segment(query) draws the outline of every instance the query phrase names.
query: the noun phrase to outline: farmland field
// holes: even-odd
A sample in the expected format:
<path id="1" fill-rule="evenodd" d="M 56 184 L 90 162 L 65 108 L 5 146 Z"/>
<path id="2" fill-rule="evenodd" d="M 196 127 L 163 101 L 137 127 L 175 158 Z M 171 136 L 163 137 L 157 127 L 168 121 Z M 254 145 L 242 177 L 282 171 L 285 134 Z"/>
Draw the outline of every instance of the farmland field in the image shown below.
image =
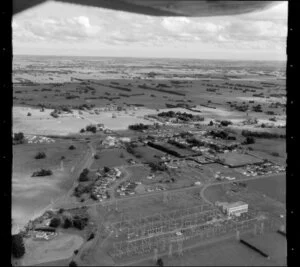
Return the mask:
<path id="1" fill-rule="evenodd" d="M 76 166 L 87 150 L 86 144 L 82 143 L 63 140 L 58 140 L 57 142 L 50 144 L 24 144 L 13 146 L 13 162 L 12 185 L 12 217 L 15 224 L 21 226 L 32 217 L 35 213 L 44 208 L 53 200 L 65 193 L 73 183 L 75 178 L 71 176 L 72 168 Z M 44 177 L 31 177 L 32 173 L 42 168 L 53 170 L 53 175 Z M 43 159 L 35 159 L 34 156 L 39 152 L 45 152 L 47 158 Z M 70 145 L 75 145 L 76 149 L 72 150 L 68 149 Z M 61 160 L 62 156 L 64 156 L 65 160 Z"/>
<path id="2" fill-rule="evenodd" d="M 231 166 L 236 166 L 248 164 L 252 164 L 261 162 L 263 161 L 250 155 L 233 152 L 229 152 L 224 154 L 219 154 L 219 158 L 222 160 L 223 159 L 225 164 Z"/>

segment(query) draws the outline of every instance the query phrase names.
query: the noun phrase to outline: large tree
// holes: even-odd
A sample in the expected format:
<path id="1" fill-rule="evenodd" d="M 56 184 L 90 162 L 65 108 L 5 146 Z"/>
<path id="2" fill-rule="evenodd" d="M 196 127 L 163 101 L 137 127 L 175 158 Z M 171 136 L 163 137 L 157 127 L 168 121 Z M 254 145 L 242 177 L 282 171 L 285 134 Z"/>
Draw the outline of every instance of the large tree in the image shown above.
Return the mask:
<path id="1" fill-rule="evenodd" d="M 19 234 L 15 234 L 17 235 L 12 235 L 12 253 L 13 257 L 17 258 L 21 258 L 25 253 L 25 248 L 23 240 L 23 237 Z"/>
<path id="2" fill-rule="evenodd" d="M 156 266 L 163 267 L 164 266 L 163 261 L 161 258 L 159 258 L 156 263 L 158 265 Z"/>

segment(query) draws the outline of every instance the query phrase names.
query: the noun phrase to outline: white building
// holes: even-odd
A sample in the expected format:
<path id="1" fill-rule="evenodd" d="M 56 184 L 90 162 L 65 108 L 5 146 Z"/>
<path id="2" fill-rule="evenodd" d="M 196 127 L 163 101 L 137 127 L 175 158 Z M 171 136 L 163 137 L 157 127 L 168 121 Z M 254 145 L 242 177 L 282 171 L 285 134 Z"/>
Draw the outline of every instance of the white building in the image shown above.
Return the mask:
<path id="1" fill-rule="evenodd" d="M 232 215 L 236 216 L 240 216 L 243 212 L 244 213 L 248 212 L 248 204 L 242 201 L 238 201 L 238 202 L 231 203 L 223 202 L 216 202 L 216 206 L 218 206 L 222 207 L 222 211 L 228 215 L 228 216 L 232 216 Z"/>

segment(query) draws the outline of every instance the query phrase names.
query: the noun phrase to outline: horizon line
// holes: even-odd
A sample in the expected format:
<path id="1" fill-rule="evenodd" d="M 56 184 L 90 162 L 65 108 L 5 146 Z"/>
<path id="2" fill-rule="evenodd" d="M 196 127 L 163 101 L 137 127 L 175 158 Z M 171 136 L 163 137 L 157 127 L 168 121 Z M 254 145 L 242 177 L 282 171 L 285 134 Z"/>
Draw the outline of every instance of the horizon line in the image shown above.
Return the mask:
<path id="1" fill-rule="evenodd" d="M 99 58 L 123 58 L 142 59 L 167 59 L 196 60 L 202 60 L 221 61 L 249 61 L 254 62 L 252 61 L 261 62 L 287 62 L 287 58 L 282 60 L 278 59 L 269 60 L 267 59 L 263 60 L 255 59 L 231 59 L 221 58 L 217 59 L 201 58 L 194 58 L 174 57 L 149 57 L 129 56 L 102 56 L 82 55 L 64 55 L 44 54 L 45 55 L 37 54 L 14 54 L 11 56 L 29 56 L 54 57 L 83 57 L 94 58 L 92 57 Z"/>

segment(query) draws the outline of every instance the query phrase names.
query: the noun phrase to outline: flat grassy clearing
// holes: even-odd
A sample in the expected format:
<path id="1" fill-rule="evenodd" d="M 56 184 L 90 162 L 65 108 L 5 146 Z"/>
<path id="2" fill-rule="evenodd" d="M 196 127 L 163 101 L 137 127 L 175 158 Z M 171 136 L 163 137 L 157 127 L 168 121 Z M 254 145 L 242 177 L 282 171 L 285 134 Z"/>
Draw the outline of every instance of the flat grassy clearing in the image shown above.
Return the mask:
<path id="1" fill-rule="evenodd" d="M 286 203 L 286 176 L 284 173 L 283 175 L 265 178 L 246 182 L 247 184 L 248 190 L 251 190 L 260 192 L 263 194 L 267 195 L 267 196 L 283 203 Z"/>
<path id="2" fill-rule="evenodd" d="M 86 153 L 88 149 L 86 143 L 75 142 L 68 140 L 59 140 L 55 143 L 47 144 L 25 144 L 13 146 L 13 162 L 12 185 L 12 216 L 14 220 L 14 226 L 18 225 L 22 226 L 38 212 L 48 206 L 52 200 L 54 200 L 66 193 L 70 188 L 74 181 L 77 177 L 74 178 L 71 171 L 80 163 L 82 158 Z M 32 173 L 39 170 L 41 168 L 49 169 L 53 171 L 53 175 L 42 177 L 31 177 Z M 46 159 L 33 159 L 37 152 L 46 152 Z M 71 144 L 75 145 L 76 149 L 72 151 L 68 149 Z M 61 157 L 65 156 L 62 166 L 61 163 Z"/>
<path id="3" fill-rule="evenodd" d="M 255 144 L 251 145 L 248 145 L 248 147 L 252 147 L 254 151 L 258 151 L 270 156 L 274 152 L 279 154 L 279 157 L 273 157 L 276 158 L 281 158 L 285 159 L 286 157 L 286 139 L 277 138 L 277 139 L 256 138 L 255 138 Z"/>
<path id="4" fill-rule="evenodd" d="M 141 161 L 144 162 L 157 162 L 160 160 L 157 157 L 161 157 L 162 156 L 166 154 L 164 153 L 159 150 L 152 148 L 148 146 L 141 146 L 133 149 L 141 155 Z"/>
<path id="5" fill-rule="evenodd" d="M 60 169 L 61 165 L 62 157 L 66 157 L 63 160 L 63 165 L 64 169 L 69 170 L 74 162 L 74 160 L 84 154 L 87 149 L 87 145 L 83 142 L 78 142 L 70 140 L 64 140 L 56 139 L 55 143 L 47 144 L 25 144 L 17 145 L 13 146 L 13 173 L 20 173 L 27 175 L 32 174 L 32 172 L 41 168 L 48 168 L 52 170 Z M 36 159 L 34 158 L 38 152 L 43 152 L 46 154 L 46 158 L 42 159 Z M 73 150 L 68 149 L 72 144 L 77 148 Z"/>
<path id="6" fill-rule="evenodd" d="M 130 166 L 126 167 L 126 170 L 130 173 L 130 177 L 128 180 L 136 182 L 141 182 L 144 184 L 152 184 L 153 182 L 153 180 L 147 179 L 147 176 L 151 173 L 150 166 L 149 168 L 146 164 L 145 166 Z"/>
<path id="7" fill-rule="evenodd" d="M 95 159 L 94 162 L 91 167 L 93 169 L 100 168 L 105 166 L 110 167 L 114 167 L 124 165 L 128 165 L 127 159 L 132 159 L 137 162 L 139 162 L 140 161 L 133 156 L 133 155 L 128 153 L 125 149 L 121 148 L 112 148 L 110 149 L 104 149 L 96 152 L 99 157 L 99 159 Z M 124 157 L 120 156 L 123 155 Z"/>
<path id="8" fill-rule="evenodd" d="M 270 260 L 275 263 L 273 264 L 275 265 L 286 266 L 287 264 L 287 239 L 281 235 L 277 233 L 271 233 L 259 236 L 254 236 L 247 238 L 246 237 L 246 241 L 255 246 L 261 249 L 270 256 Z"/>

